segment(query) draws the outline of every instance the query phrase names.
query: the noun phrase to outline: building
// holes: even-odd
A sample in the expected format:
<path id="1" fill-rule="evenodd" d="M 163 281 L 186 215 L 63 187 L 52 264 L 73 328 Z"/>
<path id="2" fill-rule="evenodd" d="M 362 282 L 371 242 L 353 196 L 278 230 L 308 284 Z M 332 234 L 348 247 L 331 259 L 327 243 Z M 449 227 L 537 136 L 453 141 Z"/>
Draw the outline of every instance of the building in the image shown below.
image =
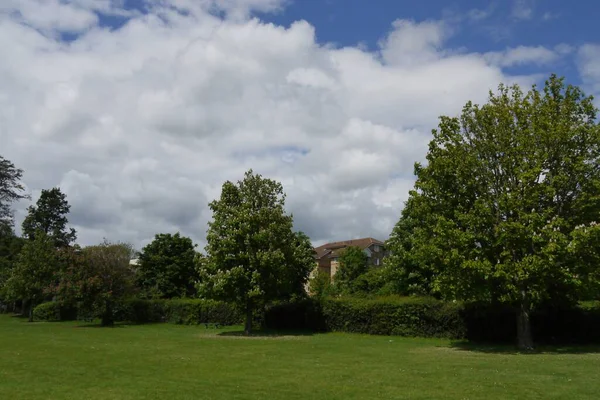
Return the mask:
<path id="1" fill-rule="evenodd" d="M 315 248 L 315 258 L 318 269 L 327 273 L 333 279 L 339 267 L 339 255 L 348 247 L 353 246 L 358 247 L 364 251 L 368 258 L 368 264 L 375 267 L 382 265 L 383 259 L 387 254 L 385 247 L 385 243 L 373 238 L 363 238 L 330 243 L 325 244 Z"/>

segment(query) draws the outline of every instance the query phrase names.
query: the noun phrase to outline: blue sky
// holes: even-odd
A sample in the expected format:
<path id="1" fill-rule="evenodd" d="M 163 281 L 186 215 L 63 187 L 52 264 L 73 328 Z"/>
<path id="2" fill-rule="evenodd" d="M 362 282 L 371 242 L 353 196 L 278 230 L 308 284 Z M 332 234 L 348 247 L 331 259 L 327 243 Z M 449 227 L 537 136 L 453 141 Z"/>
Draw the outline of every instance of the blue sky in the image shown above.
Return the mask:
<path id="1" fill-rule="evenodd" d="M 600 2 L 547 0 L 445 1 L 355 0 L 0 0 L 0 115 L 0 152 L 25 171 L 24 182 L 34 202 L 42 189 L 60 186 L 71 204 L 70 222 L 78 231 L 80 244 L 99 243 L 104 237 L 144 246 L 159 232 L 181 232 L 202 245 L 211 213 L 207 204 L 219 195 L 223 181 L 240 179 L 248 168 L 281 182 L 287 194 L 286 208 L 294 214 L 295 227 L 307 233 L 316 243 L 371 236 L 383 240 L 389 235 L 414 184 L 413 165 L 425 159 L 431 134 L 441 115 L 457 116 L 467 100 L 482 104 L 499 83 L 518 84 L 526 88 L 556 73 L 600 98 L 600 31 L 596 26 Z M 17 226 L 24 217 L 29 202 L 21 202 L 15 210 Z"/>

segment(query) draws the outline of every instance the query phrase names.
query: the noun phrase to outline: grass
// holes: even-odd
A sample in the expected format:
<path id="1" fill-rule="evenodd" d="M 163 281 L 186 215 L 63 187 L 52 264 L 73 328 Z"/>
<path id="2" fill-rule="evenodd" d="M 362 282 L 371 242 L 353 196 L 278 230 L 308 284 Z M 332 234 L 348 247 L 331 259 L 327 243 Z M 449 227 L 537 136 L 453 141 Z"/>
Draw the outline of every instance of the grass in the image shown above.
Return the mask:
<path id="1" fill-rule="evenodd" d="M 240 328 L 207 329 L 203 326 L 181 326 L 164 324 L 100 328 L 74 323 L 28 323 L 22 319 L 0 314 L 0 399 L 290 399 L 597 399 L 600 392 L 600 355 L 595 348 L 550 348 L 536 354 L 519 354 L 506 347 L 482 347 L 442 340 L 340 334 L 296 335 L 258 335 L 248 338 L 238 335 Z"/>

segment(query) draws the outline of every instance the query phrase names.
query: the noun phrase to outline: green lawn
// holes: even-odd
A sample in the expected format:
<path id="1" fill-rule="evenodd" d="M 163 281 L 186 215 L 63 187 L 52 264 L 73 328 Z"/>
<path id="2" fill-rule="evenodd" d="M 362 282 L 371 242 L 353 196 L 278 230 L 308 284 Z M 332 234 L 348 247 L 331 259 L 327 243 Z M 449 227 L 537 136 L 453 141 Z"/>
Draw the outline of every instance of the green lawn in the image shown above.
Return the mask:
<path id="1" fill-rule="evenodd" d="M 22 319 L 0 314 L 0 399 L 333 399 L 598 399 L 600 395 L 600 354 L 597 349 L 553 349 L 537 354 L 514 354 L 507 349 L 495 351 L 481 349 L 469 350 L 445 340 L 414 339 L 343 334 L 328 334 L 297 336 L 266 336 L 246 338 L 235 335 L 235 328 L 220 330 L 166 324 L 109 328 L 88 327 L 75 323 L 28 323 Z"/>

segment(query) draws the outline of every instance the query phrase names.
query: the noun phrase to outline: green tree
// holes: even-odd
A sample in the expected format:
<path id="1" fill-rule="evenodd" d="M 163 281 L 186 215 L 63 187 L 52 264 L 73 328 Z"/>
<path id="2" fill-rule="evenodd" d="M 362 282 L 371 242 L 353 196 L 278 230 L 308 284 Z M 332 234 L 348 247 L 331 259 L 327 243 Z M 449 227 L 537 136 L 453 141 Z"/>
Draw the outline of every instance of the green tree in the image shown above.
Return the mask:
<path id="1" fill-rule="evenodd" d="M 195 247 L 191 239 L 177 234 L 157 234 L 152 242 L 143 248 L 139 258 L 139 263 L 137 267 L 137 282 L 146 297 L 172 298 L 177 297 L 193 297 L 196 292 L 195 286 L 198 279 L 195 261 L 196 254 Z"/>
<path id="2" fill-rule="evenodd" d="M 314 262 L 311 258 L 309 266 L 305 236 L 295 235 L 292 230 L 293 217 L 286 214 L 284 207 L 285 197 L 281 184 L 273 180 L 266 179 L 250 170 L 245 175 L 244 179 L 236 184 L 228 181 L 223 184 L 221 198 L 210 203 L 213 216 L 207 235 L 207 259 L 202 263 L 199 289 L 202 295 L 233 302 L 246 313 L 245 332 L 249 334 L 252 327 L 252 316 L 254 311 L 259 309 L 271 300 L 289 296 L 298 290 L 302 290 L 308 279 L 308 274 Z"/>
<path id="3" fill-rule="evenodd" d="M 15 167 L 13 163 L 6 159 L 0 156 L 0 229 L 5 230 L 2 226 L 12 228 L 13 224 L 12 212 L 11 207 L 12 203 L 21 199 L 26 199 L 30 197 L 24 193 L 24 188 L 20 181 L 21 181 L 23 171 Z"/>
<path id="4" fill-rule="evenodd" d="M 67 215 L 71 209 L 66 199 L 66 195 L 58 188 L 53 188 L 48 190 L 43 190 L 35 206 L 30 206 L 28 210 L 28 214 L 24 220 L 22 226 L 22 231 L 24 236 L 30 239 L 34 238 L 36 233 L 40 231 L 52 238 L 56 247 L 66 247 L 76 240 L 76 233 L 74 229 L 67 229 L 68 220 Z"/>
<path id="5" fill-rule="evenodd" d="M 64 270 L 58 292 L 65 302 L 78 303 L 80 311 L 96 317 L 100 317 L 102 326 L 110 326 L 114 325 L 115 308 L 121 301 L 134 294 L 134 286 L 135 274 L 129 263 L 133 253 L 133 248 L 129 244 L 119 243 L 115 244 L 105 241 L 102 244 L 83 248 L 80 252 L 71 253 L 70 261 Z"/>
<path id="6" fill-rule="evenodd" d="M 33 321 L 33 308 L 51 294 L 52 287 L 59 277 L 60 267 L 58 255 L 52 239 L 42 232 L 36 234 L 34 239 L 26 242 L 23 247 L 5 285 L 5 296 L 12 300 L 21 300 L 28 302 L 29 306 L 29 320 Z"/>
<path id="7" fill-rule="evenodd" d="M 429 148 L 426 166 L 415 164 L 416 179 L 415 190 L 410 193 L 409 207 L 400 220 L 398 230 L 410 235 L 403 247 L 391 246 L 393 254 L 407 254 L 409 258 L 401 261 L 408 274 L 416 272 L 444 297 L 478 301 L 500 301 L 514 306 L 517 316 L 518 346 L 527 350 L 533 346 L 529 318 L 531 311 L 543 301 L 576 301 L 598 278 L 598 230 L 596 223 L 600 214 L 600 129 L 596 121 L 597 111 L 592 102 L 576 87 L 565 85 L 562 79 L 552 75 L 541 92 L 534 86 L 526 95 L 516 86 L 500 86 L 497 94 L 491 93 L 487 104 L 479 106 L 467 102 L 460 118 L 442 117 Z"/>
<path id="8" fill-rule="evenodd" d="M 318 268 L 312 277 L 309 282 L 309 294 L 313 297 L 320 299 L 324 298 L 332 294 L 331 278 L 329 273 Z"/>
<path id="9" fill-rule="evenodd" d="M 368 258 L 363 250 L 356 246 L 349 246 L 343 250 L 339 257 L 339 268 L 335 275 L 334 279 L 335 285 L 339 287 L 342 291 L 351 292 L 353 291 L 352 285 L 358 277 L 366 273 L 368 269 Z"/>
<path id="10" fill-rule="evenodd" d="M 0 302 L 3 302 L 7 300 L 6 293 L 6 283 L 10 276 L 18 258 L 18 256 L 24 244 L 24 240 L 20 237 L 16 236 L 8 224 L 0 224 Z"/>

